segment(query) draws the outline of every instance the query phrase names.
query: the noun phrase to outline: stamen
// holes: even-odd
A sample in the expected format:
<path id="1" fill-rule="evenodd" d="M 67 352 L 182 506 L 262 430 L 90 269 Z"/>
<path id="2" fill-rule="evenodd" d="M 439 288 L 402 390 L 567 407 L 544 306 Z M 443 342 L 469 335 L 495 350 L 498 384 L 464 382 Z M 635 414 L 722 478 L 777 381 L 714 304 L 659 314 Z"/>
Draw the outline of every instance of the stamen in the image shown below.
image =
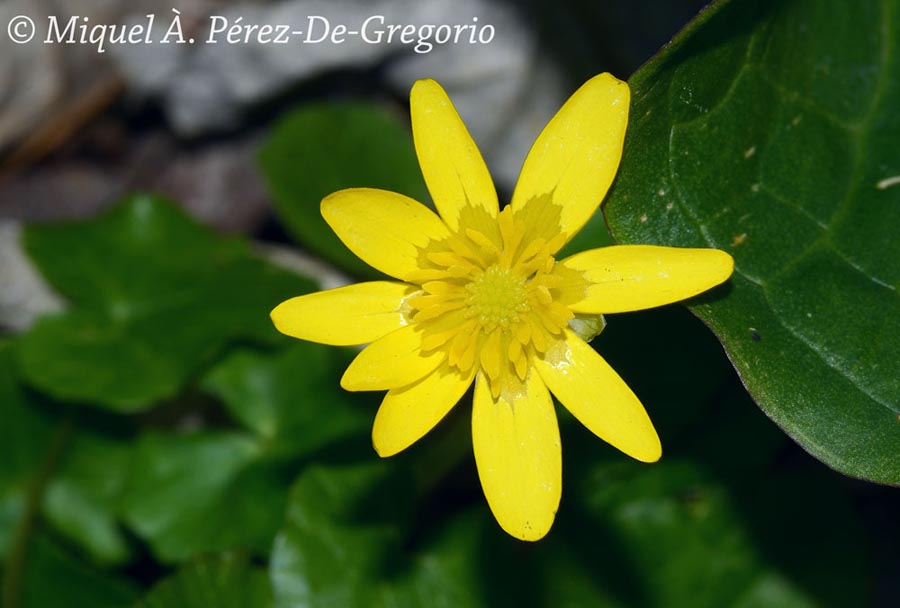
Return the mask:
<path id="1" fill-rule="evenodd" d="M 524 381 L 526 376 L 527 370 L 527 360 L 523 353 L 521 355 L 513 359 L 514 364 L 516 373 L 520 380 Z"/>
<path id="2" fill-rule="evenodd" d="M 531 343 L 537 351 L 541 353 L 546 352 L 548 345 L 548 341 L 540 326 L 535 325 L 531 334 Z"/>
<path id="3" fill-rule="evenodd" d="M 465 298 L 448 297 L 443 295 L 422 295 L 409 298 L 407 302 L 411 307 L 418 310 L 422 310 L 435 305 L 439 305 L 459 299 L 462 300 Z"/>
<path id="4" fill-rule="evenodd" d="M 546 242 L 542 239 L 538 238 L 530 242 L 525 248 L 519 258 L 519 264 L 524 265 L 529 263 L 545 249 Z"/>
<path id="5" fill-rule="evenodd" d="M 449 365 L 466 372 L 477 364 L 488 379 L 493 396 L 520 391 L 527 376 L 532 358 L 543 354 L 558 341 L 573 314 L 567 306 L 556 301 L 572 281 L 559 274 L 553 254 L 566 243 L 565 235 L 551 232 L 553 226 L 540 224 L 544 215 L 515 215 L 509 206 L 499 214 L 493 226 L 477 214 L 461 220 L 459 232 L 444 241 L 430 245 L 420 259 L 437 267 L 419 271 L 411 278 L 422 286 L 422 290 L 408 300 L 411 322 L 422 325 L 424 350 L 444 349 Z"/>
<path id="6" fill-rule="evenodd" d="M 467 228 L 465 232 L 469 239 L 471 239 L 474 243 L 494 256 L 500 255 L 500 250 L 493 241 L 481 232 L 471 228 Z"/>
<path id="7" fill-rule="evenodd" d="M 414 271 L 408 277 L 409 282 L 421 285 L 433 281 L 447 278 L 447 272 L 444 268 L 438 269 L 425 268 Z"/>
<path id="8" fill-rule="evenodd" d="M 427 254 L 428 260 L 440 266 L 447 267 L 451 267 L 457 265 L 465 265 L 470 263 L 458 254 L 452 251 L 441 251 L 439 252 L 432 252 Z"/>
<path id="9" fill-rule="evenodd" d="M 447 269 L 447 275 L 454 278 L 470 278 L 474 276 L 478 273 L 479 269 L 473 265 L 468 264 L 464 266 L 461 265 L 453 266 Z"/>
<path id="10" fill-rule="evenodd" d="M 544 328 L 551 334 L 560 334 L 564 325 L 556 321 L 553 317 L 548 308 L 539 308 L 536 312 Z"/>
<path id="11" fill-rule="evenodd" d="M 472 248 L 461 238 L 456 237 L 448 240 L 448 244 L 452 251 L 469 262 L 481 265 L 485 263 L 484 253 Z"/>
<path id="12" fill-rule="evenodd" d="M 480 358 L 482 367 L 492 381 L 496 381 L 499 378 L 501 366 L 500 332 L 495 329 L 488 337 L 481 349 Z"/>
<path id="13" fill-rule="evenodd" d="M 509 341 L 507 353 L 508 358 L 512 361 L 516 361 L 522 353 L 522 343 L 516 339 L 513 339 Z"/>
<path id="14" fill-rule="evenodd" d="M 558 251 L 565 245 L 568 240 L 568 233 L 560 232 L 553 236 L 548 243 L 548 247 L 552 256 Z"/>
<path id="15" fill-rule="evenodd" d="M 459 291 L 461 295 L 465 295 L 458 286 L 446 281 L 429 281 L 422 285 L 423 289 L 430 294 L 435 295 L 445 295 L 455 291 Z"/>
<path id="16" fill-rule="evenodd" d="M 532 291 L 532 293 L 538 302 L 542 305 L 546 306 L 551 304 L 553 300 L 549 290 L 543 285 L 536 285 Z"/>
<path id="17" fill-rule="evenodd" d="M 520 343 L 524 345 L 528 344 L 531 338 L 532 329 L 530 324 L 526 321 L 519 324 L 516 329 L 516 337 Z"/>
<path id="18" fill-rule="evenodd" d="M 478 339 L 477 334 L 473 334 L 467 344 L 467 346 L 460 359 L 459 364 L 459 368 L 462 370 L 469 370 L 474 363 L 479 340 Z"/>
<path id="19" fill-rule="evenodd" d="M 465 305 L 465 303 L 461 301 L 445 301 L 439 304 L 433 305 L 420 311 L 416 316 L 415 320 L 420 323 L 433 319 L 435 319 L 453 311 L 462 309 Z"/>

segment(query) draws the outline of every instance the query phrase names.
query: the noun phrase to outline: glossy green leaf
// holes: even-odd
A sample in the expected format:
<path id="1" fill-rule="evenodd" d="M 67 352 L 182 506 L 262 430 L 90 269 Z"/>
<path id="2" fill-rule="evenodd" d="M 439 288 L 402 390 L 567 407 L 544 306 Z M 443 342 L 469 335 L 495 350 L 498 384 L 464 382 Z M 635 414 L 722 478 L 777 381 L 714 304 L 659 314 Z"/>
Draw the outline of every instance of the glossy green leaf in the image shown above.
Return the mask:
<path id="1" fill-rule="evenodd" d="M 714 4 L 631 79 L 633 106 L 621 169 L 604 211 L 614 234 L 620 242 L 719 247 L 733 254 L 737 266 L 731 284 L 697 301 L 692 308 L 720 338 L 743 381 L 761 408 L 810 453 L 843 473 L 885 483 L 900 483 L 900 421 L 900 300 L 897 295 L 900 278 L 900 181 L 900 75 L 900 6 L 896 0 L 846 3 L 835 0 L 736 0 Z"/>
<path id="2" fill-rule="evenodd" d="M 220 559 L 206 559 L 189 564 L 174 574 L 157 584 L 137 606 L 143 608 L 270 608 L 272 604 L 272 595 L 268 578 L 264 569 L 249 565 L 245 560 L 235 557 L 225 557 Z"/>
<path id="3" fill-rule="evenodd" d="M 310 454 L 336 440 L 355 435 L 368 435 L 377 406 L 364 396 L 343 391 L 339 385 L 341 374 L 352 358 L 352 351 L 300 341 L 292 341 L 291 345 L 276 353 L 269 354 L 248 350 L 238 350 L 214 368 L 202 382 L 203 389 L 220 398 L 234 418 L 257 435 L 271 449 L 296 457 Z"/>
<path id="4" fill-rule="evenodd" d="M 25 236 L 25 248 L 49 282 L 71 303 L 70 311 L 42 319 L 20 342 L 18 352 L 23 374 L 31 384 L 58 399 L 92 403 L 119 411 L 138 411 L 173 395 L 230 340 L 241 337 L 269 340 L 277 339 L 267 313 L 284 298 L 311 290 L 313 284 L 254 258 L 246 242 L 219 236 L 189 219 L 169 203 L 150 197 L 135 197 L 98 219 L 86 222 L 29 228 Z"/>
<path id="5" fill-rule="evenodd" d="M 124 492 L 122 507 L 124 521 L 139 535 L 147 540 L 160 560 L 169 563 L 185 560 L 196 553 L 212 552 L 244 547 L 257 552 L 265 552 L 281 521 L 290 477 L 278 468 L 265 466 L 263 449 L 253 437 L 237 432 L 202 432 L 179 435 L 148 434 L 139 439 L 131 478 Z"/>
<path id="6" fill-rule="evenodd" d="M 291 481 L 307 458 L 331 445 L 353 437 L 367 437 L 375 409 L 366 399 L 341 391 L 338 380 L 351 354 L 343 350 L 308 343 L 296 342 L 277 352 L 263 352 L 246 349 L 237 350 L 210 371 L 202 383 L 203 389 L 222 399 L 227 410 L 247 431 L 211 431 L 177 434 L 147 433 L 138 440 L 131 477 L 122 502 L 125 520 L 149 542 L 160 559 L 166 562 L 180 562 L 197 553 L 244 548 L 259 554 L 267 553 L 275 533 L 281 524 Z"/>
<path id="7" fill-rule="evenodd" d="M 402 193 L 424 203 L 429 200 L 416 158 L 411 136 L 407 124 L 379 107 L 360 103 L 334 103 L 303 106 L 277 125 L 262 150 L 260 158 L 263 171 L 267 178 L 279 216 L 296 240 L 346 270 L 360 276 L 374 277 L 381 276 L 350 252 L 333 233 L 321 216 L 318 205 L 324 197 L 340 189 L 355 187 L 379 188 Z"/>

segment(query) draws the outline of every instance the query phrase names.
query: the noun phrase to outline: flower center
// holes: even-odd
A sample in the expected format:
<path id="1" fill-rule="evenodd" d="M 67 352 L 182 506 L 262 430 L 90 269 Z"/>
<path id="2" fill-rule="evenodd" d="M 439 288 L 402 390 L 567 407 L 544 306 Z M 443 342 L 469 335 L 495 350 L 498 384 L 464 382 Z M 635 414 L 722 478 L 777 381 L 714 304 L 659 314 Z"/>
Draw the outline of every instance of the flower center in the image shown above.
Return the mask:
<path id="1" fill-rule="evenodd" d="M 408 321 L 421 330 L 423 351 L 444 350 L 448 365 L 462 371 L 478 368 L 486 375 L 495 398 L 502 393 L 513 396 L 523 389 L 531 360 L 542 355 L 563 337 L 564 330 L 574 315 L 567 306 L 571 294 L 578 290 L 579 275 L 557 264 L 554 255 L 566 240 L 558 228 L 558 215 L 547 200 L 535 200 L 517 213 L 507 206 L 496 218 L 471 207 L 461 212 L 458 230 L 447 240 L 434 243 L 420 252 L 420 271 L 410 279 L 422 288 L 405 302 Z"/>
<path id="2" fill-rule="evenodd" d="M 528 310 L 526 287 L 526 280 L 507 269 L 495 264 L 486 269 L 474 280 L 466 285 L 467 297 L 465 302 L 467 307 L 466 317 L 477 319 L 484 330 L 489 332 L 498 327 L 505 330 L 518 320 L 520 314 Z"/>

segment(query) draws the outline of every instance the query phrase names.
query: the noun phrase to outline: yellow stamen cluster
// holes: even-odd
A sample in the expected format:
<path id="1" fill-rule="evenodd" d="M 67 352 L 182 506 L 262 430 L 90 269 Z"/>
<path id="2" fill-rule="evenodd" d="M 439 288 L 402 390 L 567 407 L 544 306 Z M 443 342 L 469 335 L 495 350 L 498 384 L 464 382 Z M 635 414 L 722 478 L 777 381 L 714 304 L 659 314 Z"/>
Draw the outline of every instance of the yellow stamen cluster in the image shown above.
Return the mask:
<path id="1" fill-rule="evenodd" d="M 448 364 L 466 372 L 477 363 L 488 377 L 494 397 L 509 391 L 520 392 L 527 375 L 529 359 L 544 353 L 562 337 L 563 330 L 573 315 L 554 292 L 563 285 L 563 277 L 555 273 L 556 261 L 553 255 L 565 241 L 565 235 L 558 233 L 549 241 L 526 230 L 527 222 L 518 218 L 508 206 L 494 222 L 479 221 L 477 217 L 461 218 L 458 231 L 448 240 L 433 244 L 423 253 L 428 265 L 419 278 L 423 290 L 409 299 L 410 319 L 423 333 L 423 348 L 427 351 L 446 349 Z"/>

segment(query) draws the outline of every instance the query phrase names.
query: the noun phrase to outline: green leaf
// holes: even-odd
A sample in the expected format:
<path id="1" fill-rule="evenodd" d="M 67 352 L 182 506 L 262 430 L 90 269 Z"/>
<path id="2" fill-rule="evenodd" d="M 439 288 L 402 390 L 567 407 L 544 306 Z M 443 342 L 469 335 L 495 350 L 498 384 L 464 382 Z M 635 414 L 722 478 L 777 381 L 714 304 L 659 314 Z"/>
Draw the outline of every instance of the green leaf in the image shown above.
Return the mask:
<path id="1" fill-rule="evenodd" d="M 735 377 L 726 385 L 706 417 L 670 447 L 669 454 L 677 458 L 706 463 L 713 477 L 729 490 L 730 502 L 741 515 L 743 522 L 758 551 L 770 567 L 775 567 L 822 606 L 849 606 L 865 604 L 870 591 L 872 570 L 869 531 L 863 528 L 859 509 L 860 489 L 867 493 L 878 488 L 853 483 L 825 468 L 790 442 L 768 418 L 759 415 L 758 409 Z"/>
<path id="2" fill-rule="evenodd" d="M 258 442 L 246 434 L 231 432 L 200 432 L 181 435 L 151 433 L 142 437 L 137 444 L 132 475 L 123 497 L 122 507 L 124 520 L 139 535 L 147 540 L 160 560 L 169 563 L 183 561 L 196 553 L 213 552 L 244 547 L 257 552 L 266 552 L 281 521 L 290 477 L 277 467 L 262 465 L 263 451 Z"/>
<path id="3" fill-rule="evenodd" d="M 484 606 L 470 588 L 479 586 L 479 573 L 469 567 L 469 560 L 477 551 L 477 528 L 467 521 L 461 526 L 452 524 L 433 545 L 412 555 L 404 543 L 410 520 L 412 477 L 402 469 L 381 462 L 339 467 L 310 467 L 298 480 L 293 488 L 285 527 L 278 535 L 272 557 L 271 573 L 277 606 L 332 606 L 376 608 L 390 606 Z"/>
<path id="4" fill-rule="evenodd" d="M 344 368 L 349 364 L 352 351 L 300 341 L 292 341 L 291 345 L 279 352 L 270 354 L 247 350 L 236 351 L 213 369 L 201 383 L 204 389 L 221 399 L 233 417 L 253 432 L 275 451 L 295 456 L 305 456 L 338 439 L 368 433 L 374 416 L 375 408 L 364 396 L 352 394 L 342 390 L 339 383 Z"/>
<path id="5" fill-rule="evenodd" d="M 156 585 L 144 599 L 138 604 L 138 608 L 268 608 L 272 606 L 272 593 L 265 570 L 250 566 L 245 560 L 234 557 L 225 557 L 220 559 L 210 559 L 198 561 L 188 565 Z"/>
<path id="6" fill-rule="evenodd" d="M 735 256 L 736 270 L 730 285 L 695 302 L 691 309 L 719 336 L 746 386 L 762 409 L 809 452 L 842 473 L 885 483 L 900 483 L 900 422 L 900 300 L 897 295 L 900 277 L 900 187 L 888 179 L 900 174 L 900 44 L 900 7 L 896 0 L 851 3 L 811 0 L 736 0 L 714 4 L 631 79 L 633 106 L 621 169 L 604 213 L 615 236 L 621 242 L 720 247 Z"/>
<path id="7" fill-rule="evenodd" d="M 24 507 L 24 497 L 34 476 L 53 440 L 54 424 L 38 410 L 36 404 L 18 384 L 14 372 L 11 345 L 7 342 L 0 342 L 0 497 L 0 558 L 5 557 L 11 547 L 16 526 L 22 515 Z"/>
<path id="8" fill-rule="evenodd" d="M 118 500 L 129 465 L 129 448 L 125 442 L 86 428 L 67 429 L 72 423 L 67 414 L 18 386 L 13 371 L 11 346 L 0 343 L 0 445 L 0 556 L 6 555 L 10 548 L 14 533 L 24 513 L 27 496 L 38 479 L 49 474 L 37 498 L 41 512 L 47 522 L 68 541 L 76 544 L 99 565 L 121 564 L 130 557 L 131 551 L 117 521 Z"/>
<path id="9" fill-rule="evenodd" d="M 838 606 L 864 604 L 870 582 L 865 550 L 866 541 L 841 480 L 810 459 L 793 462 L 789 469 L 777 466 L 776 454 L 790 442 L 761 415 L 719 354 L 721 347 L 712 336 L 694 336 L 700 323 L 679 306 L 614 317 L 597 342 L 601 349 L 647 401 L 664 442 L 664 460 L 654 466 L 631 461 L 564 416 L 563 425 L 564 497 L 549 537 L 536 544 L 521 543 L 503 533 L 489 513 L 471 461 L 436 484 L 415 485 L 404 467 L 422 467 L 438 436 L 430 436 L 400 457 L 364 464 L 308 468 L 297 480 L 290 498 L 286 521 L 276 540 L 271 569 L 277 606 L 343 606 L 418 605 L 477 606 L 648 606 L 697 608 L 725 606 Z M 461 403 L 447 422 L 468 428 L 466 403 Z M 690 368 L 707 370 L 703 378 L 691 380 Z"/>
<path id="10" fill-rule="evenodd" d="M 578 424 L 563 431 L 564 495 L 557 522 L 545 544 L 551 547 L 541 568 L 549 572 L 545 602 L 575 606 L 588 604 L 579 593 L 596 594 L 611 601 L 589 605 L 660 606 L 838 606 L 865 605 L 871 584 L 866 533 L 853 506 L 847 480 L 832 473 L 794 446 L 756 407 L 732 371 L 711 394 L 707 374 L 695 380 L 694 390 L 671 377 L 657 386 L 660 396 L 665 386 L 673 388 L 667 402 L 662 400 L 652 413 L 665 448 L 662 462 L 649 466 L 631 461 L 605 446 Z M 603 350 L 632 383 L 638 354 L 644 351 L 648 370 L 635 378 L 634 389 L 643 397 L 653 371 L 682 373 L 682 365 L 705 369 L 703 361 L 720 348 L 710 336 L 687 343 L 673 338 L 693 332 L 699 322 L 683 311 L 673 307 L 620 317 L 619 321 L 639 321 L 658 331 L 664 353 L 656 354 L 645 345 L 637 324 L 622 329 L 639 337 L 631 344 L 613 335 Z M 695 362 L 675 363 L 672 371 L 655 358 L 676 358 L 673 349 L 680 345 Z M 717 576 L 712 568 L 734 568 L 732 574 Z M 700 411 L 693 402 L 701 398 L 706 402 Z M 611 320 L 610 329 L 624 325 Z M 677 419 L 686 410 L 688 421 Z"/>
<path id="11" fill-rule="evenodd" d="M 815 606 L 813 600 L 780 571 L 766 564 L 725 489 L 689 462 L 670 459 L 650 467 L 624 459 L 590 466 L 568 490 L 578 496 L 578 511 L 561 512 L 559 536 L 553 537 L 544 556 L 553 575 L 548 577 L 547 602 L 554 597 L 568 598 L 561 605 L 578 605 L 584 598 L 572 597 L 571 587 L 593 589 L 616 600 L 609 605 L 679 607 L 751 606 Z M 557 562 L 570 565 L 565 576 Z"/>
<path id="12" fill-rule="evenodd" d="M 311 290 L 313 284 L 254 258 L 245 241 L 222 237 L 193 222 L 168 203 L 149 197 L 134 197 L 102 217 L 88 222 L 29 228 L 25 238 L 25 247 L 44 275 L 71 303 L 71 311 L 42 319 L 18 344 L 19 363 L 28 382 L 58 399 L 91 403 L 121 412 L 139 411 L 176 394 L 193 374 L 219 352 L 228 341 L 242 337 L 271 341 L 277 337 L 267 313 L 284 298 Z"/>
<path id="13" fill-rule="evenodd" d="M 124 519 L 148 542 L 163 562 L 180 562 L 195 554 L 243 548 L 265 555 L 283 519 L 290 483 L 308 458 L 339 442 L 368 435 L 375 408 L 366 399 L 341 391 L 338 380 L 351 355 L 345 350 L 296 341 L 278 352 L 261 352 L 248 349 L 237 350 L 210 371 L 202 381 L 202 388 L 221 399 L 229 412 L 247 431 L 210 431 L 176 434 L 146 433 L 138 440 L 131 478 L 123 500 Z"/>
<path id="14" fill-rule="evenodd" d="M 55 474 L 48 482 L 43 494 L 42 511 L 47 520 L 70 541 L 76 543 L 91 556 L 98 565 L 119 565 L 131 560 L 132 550 L 119 523 L 120 500 L 131 468 L 132 446 L 123 440 L 80 429 L 70 440 Z"/>
<path id="15" fill-rule="evenodd" d="M 731 489 L 686 460 L 678 459 L 653 466 L 612 458 L 607 462 L 577 465 L 567 474 L 568 496 L 553 532 L 542 542 L 527 545 L 505 535 L 494 522 L 480 496 L 477 505 L 431 520 L 426 514 L 414 519 L 409 512 L 414 503 L 411 480 L 400 467 L 377 463 L 307 469 L 294 485 L 285 525 L 276 540 L 270 568 L 277 606 L 460 606 L 568 606 L 698 608 L 726 606 L 770 606 L 800 608 L 831 604 L 828 597 L 797 583 L 797 578 L 815 585 L 844 563 L 844 589 L 834 596 L 858 602 L 864 595 L 864 579 L 853 560 L 857 558 L 852 527 L 833 537 L 835 546 L 799 548 L 807 576 L 795 577 L 796 568 L 782 569 L 757 548 L 758 540 L 772 541 L 774 533 L 752 529 L 741 510 L 734 507 Z M 774 527 L 782 538 L 789 526 L 803 539 L 816 532 L 818 523 L 806 525 L 796 518 L 805 503 L 800 492 L 787 492 L 799 507 L 785 511 L 790 518 Z M 814 496 L 829 501 L 835 497 L 829 486 L 816 482 Z M 759 521 L 769 522 L 784 507 L 774 500 Z M 846 514 L 825 502 L 823 517 Z"/>
<path id="16" fill-rule="evenodd" d="M 406 124 L 379 107 L 360 103 L 345 102 L 325 105 L 314 104 L 301 107 L 276 126 L 261 152 L 260 161 L 274 198 L 276 210 L 287 228 L 297 241 L 351 273 L 366 277 L 381 276 L 349 251 L 332 232 L 321 216 L 319 206 L 321 199 L 337 190 L 354 187 L 378 188 L 399 192 L 424 203 L 429 200 L 416 158 L 411 136 Z"/>
<path id="17" fill-rule="evenodd" d="M 22 585 L 22 608 L 125 608 L 132 605 L 138 596 L 137 588 L 130 582 L 90 568 L 75 557 L 42 536 L 38 536 L 29 549 L 26 572 Z"/>
<path id="18" fill-rule="evenodd" d="M 721 345 L 685 310 L 676 306 L 624 315 L 610 315 L 608 327 L 594 343 L 645 403 L 663 442 L 663 461 L 650 466 L 632 462 L 575 423 L 563 427 L 564 496 L 555 527 L 542 546 L 549 546 L 539 568 L 547 572 L 546 602 L 556 605 L 673 606 L 735 605 L 844 606 L 864 604 L 871 584 L 866 535 L 850 502 L 846 481 L 804 455 L 759 411 L 721 355 Z M 730 577 L 707 576 L 710 566 L 730 563 L 740 565 Z M 702 503 L 709 510 L 705 517 L 693 517 L 691 509 Z M 614 492 L 617 496 L 599 501 L 599 495 Z M 691 593 L 691 580 L 696 588 L 709 595 Z"/>
<path id="19" fill-rule="evenodd" d="M 129 606 L 136 596 L 135 588 L 130 583 L 100 572 L 86 563 L 82 557 L 73 555 L 56 544 L 44 533 L 34 534 L 34 528 L 23 529 L 23 520 L 33 486 L 52 464 L 49 460 L 57 460 L 59 456 L 50 453 L 59 447 L 59 435 L 51 418 L 38 402 L 17 386 L 12 374 L 11 353 L 8 344 L 0 344 L 0 436 L 0 555 L 6 563 L 2 587 L 3 597 L 25 608 L 51 608 L 57 606 L 103 608 Z M 70 508 L 78 513 L 66 521 L 105 521 L 105 511 L 92 505 L 71 504 Z M 63 534 L 88 546 L 102 546 L 106 538 L 85 539 L 86 531 L 61 530 Z M 48 524 L 59 523 L 44 503 Z M 88 531 L 97 531 L 93 525 Z M 31 534 L 22 537 L 23 531 Z"/>

